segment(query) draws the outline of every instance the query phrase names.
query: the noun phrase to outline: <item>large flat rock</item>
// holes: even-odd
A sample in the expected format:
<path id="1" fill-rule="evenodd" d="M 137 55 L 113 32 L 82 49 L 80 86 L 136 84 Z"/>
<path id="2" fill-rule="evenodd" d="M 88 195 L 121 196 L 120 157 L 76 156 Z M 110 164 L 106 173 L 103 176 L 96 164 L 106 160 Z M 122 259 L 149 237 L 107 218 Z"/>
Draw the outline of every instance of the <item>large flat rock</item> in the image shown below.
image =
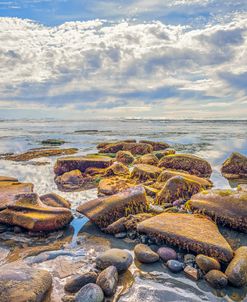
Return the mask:
<path id="1" fill-rule="evenodd" d="M 164 241 L 170 244 L 178 246 L 182 248 L 190 250 L 197 253 L 202 253 L 216 258 L 222 261 L 226 261 L 227 262 L 231 260 L 233 256 L 233 251 L 228 243 L 218 230 L 217 225 L 205 216 L 189 214 L 167 213 L 162 213 L 162 214 L 146 220 L 138 224 L 137 229 L 139 233 L 143 233 L 152 238 L 156 238 Z"/>
<path id="2" fill-rule="evenodd" d="M 216 220 L 217 222 L 242 231 L 247 232 L 247 191 L 221 190 L 210 190 L 208 191 L 204 191 L 193 196 L 187 205 L 195 212 L 199 212 L 204 213 Z"/>
<path id="3" fill-rule="evenodd" d="M 78 156 L 76 157 L 66 157 L 57 159 L 56 163 L 54 167 L 54 171 L 56 175 L 61 175 L 66 172 L 69 172 L 73 170 L 80 170 L 83 174 L 87 168 L 106 168 L 110 166 L 113 162 L 112 158 L 104 156 L 87 157 L 83 156 Z"/>
<path id="4" fill-rule="evenodd" d="M 101 228 L 105 228 L 112 223 L 122 217 L 127 216 L 130 214 L 136 214 L 145 211 L 148 207 L 145 193 L 145 189 L 141 186 L 137 186 L 128 189 L 117 194 L 105 197 L 95 199 L 87 202 L 81 205 L 76 210 L 81 213 L 87 217 L 93 222 Z"/>

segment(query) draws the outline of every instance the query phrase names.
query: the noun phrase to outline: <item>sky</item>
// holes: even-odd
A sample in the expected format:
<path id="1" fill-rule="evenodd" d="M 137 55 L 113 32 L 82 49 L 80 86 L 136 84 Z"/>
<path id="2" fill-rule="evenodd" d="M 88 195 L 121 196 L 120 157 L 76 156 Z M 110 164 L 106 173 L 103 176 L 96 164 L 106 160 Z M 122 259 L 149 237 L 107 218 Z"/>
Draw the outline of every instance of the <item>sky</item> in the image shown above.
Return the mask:
<path id="1" fill-rule="evenodd" d="M 76 0 L 0 0 L 0 119 L 32 118 L 87 119 L 151 118 L 157 119 L 247 119 L 247 0 Z"/>

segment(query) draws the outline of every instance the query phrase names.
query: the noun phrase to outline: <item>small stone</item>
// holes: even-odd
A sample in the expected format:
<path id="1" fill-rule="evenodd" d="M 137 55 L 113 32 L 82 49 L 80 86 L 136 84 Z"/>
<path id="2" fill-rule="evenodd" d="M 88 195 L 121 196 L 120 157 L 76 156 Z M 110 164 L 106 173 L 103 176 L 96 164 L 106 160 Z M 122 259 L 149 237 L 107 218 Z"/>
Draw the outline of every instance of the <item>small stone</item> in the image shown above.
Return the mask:
<path id="1" fill-rule="evenodd" d="M 120 232 L 122 233 L 118 233 L 113 236 L 118 239 L 122 239 L 126 238 L 127 234 L 126 232 Z"/>
<path id="2" fill-rule="evenodd" d="M 159 260 L 159 255 L 153 251 L 151 249 L 149 246 L 142 244 L 137 244 L 134 249 L 135 256 L 138 261 L 142 263 L 153 263 Z"/>
<path id="3" fill-rule="evenodd" d="M 62 297 L 62 302 L 74 302 L 75 301 L 75 297 L 72 295 L 66 295 Z"/>
<path id="4" fill-rule="evenodd" d="M 183 269 L 183 263 L 180 262 L 176 260 L 171 260 L 167 261 L 167 266 L 171 272 L 176 273 L 181 272 Z"/>
<path id="5" fill-rule="evenodd" d="M 195 262 L 195 255 L 191 254 L 186 254 L 184 257 L 184 261 L 185 265 L 187 265 L 194 266 Z"/>
<path id="6" fill-rule="evenodd" d="M 195 281 L 199 280 L 200 275 L 198 270 L 197 269 L 193 267 L 188 265 L 188 266 L 185 267 L 184 270 L 185 275 L 189 278 Z"/>
<path id="7" fill-rule="evenodd" d="M 103 291 L 105 295 L 105 296 L 110 297 L 114 295 L 116 291 L 118 280 L 118 274 L 117 270 L 115 266 L 110 266 L 101 272 L 98 277 L 96 283 L 99 287 L 100 286 Z"/>
<path id="8" fill-rule="evenodd" d="M 133 259 L 130 253 L 124 250 L 118 249 L 114 248 L 116 249 L 110 249 L 105 252 L 97 257 L 96 260 L 96 265 L 98 268 L 103 270 L 108 267 L 113 265 L 117 268 L 118 272 L 122 273 L 123 272 L 127 270 L 132 263 Z"/>
<path id="9" fill-rule="evenodd" d="M 177 258 L 177 254 L 175 250 L 171 248 L 166 247 L 162 247 L 160 248 L 159 248 L 157 252 L 160 258 L 165 262 L 169 261 L 170 260 L 176 260 Z"/>
<path id="10" fill-rule="evenodd" d="M 64 288 L 66 289 L 64 290 L 71 293 L 75 293 L 77 292 L 84 286 L 89 283 L 96 283 L 97 275 L 97 274 L 93 272 L 89 272 L 84 274 L 74 276 L 67 281 Z"/>
<path id="11" fill-rule="evenodd" d="M 205 276 L 206 281 L 213 287 L 216 288 L 225 288 L 227 286 L 228 280 L 226 275 L 222 272 L 218 270 L 210 270 Z"/>
<path id="12" fill-rule="evenodd" d="M 75 298 L 75 302 L 103 302 L 104 298 L 104 294 L 102 290 L 98 285 L 91 283 L 90 283 L 81 288 L 81 290 L 76 294 Z"/>
<path id="13" fill-rule="evenodd" d="M 206 273 L 212 270 L 220 270 L 221 268 L 220 263 L 215 259 L 202 254 L 198 254 L 195 259 L 196 263 L 201 270 L 205 273 Z"/>

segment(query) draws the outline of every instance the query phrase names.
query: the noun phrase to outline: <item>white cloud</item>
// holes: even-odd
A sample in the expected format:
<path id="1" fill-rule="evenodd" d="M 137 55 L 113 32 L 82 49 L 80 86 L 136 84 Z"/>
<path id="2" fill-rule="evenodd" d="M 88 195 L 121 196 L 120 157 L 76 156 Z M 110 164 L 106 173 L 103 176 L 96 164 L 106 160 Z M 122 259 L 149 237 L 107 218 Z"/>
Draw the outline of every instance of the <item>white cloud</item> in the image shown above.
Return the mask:
<path id="1" fill-rule="evenodd" d="M 99 116 L 103 114 L 113 115 L 135 114 L 157 116 L 167 112 L 174 115 L 178 112 L 187 116 L 199 114 L 203 116 L 212 114 L 219 115 L 225 113 L 213 111 L 215 107 L 223 108 L 225 103 L 227 108 L 244 104 L 246 100 L 246 84 L 236 85 L 236 77 L 242 80 L 247 72 L 247 27 L 245 14 L 239 14 L 230 22 L 223 22 L 196 29 L 187 26 L 167 25 L 161 22 L 137 23 L 120 22 L 115 23 L 98 20 L 83 22 L 68 22 L 56 27 L 49 27 L 27 20 L 15 18 L 0 18 L 0 74 L 0 94 L 4 97 L 0 102 L 5 109 L 7 100 L 10 108 L 16 108 L 16 102 L 24 108 L 40 104 L 41 109 L 45 106 L 53 108 L 55 112 L 58 107 L 75 112 L 93 113 Z M 247 114 L 241 106 L 241 112 L 233 111 L 237 118 Z M 213 102 L 219 102 L 219 106 L 213 106 Z M 176 1 L 179 5 L 185 1 Z"/>

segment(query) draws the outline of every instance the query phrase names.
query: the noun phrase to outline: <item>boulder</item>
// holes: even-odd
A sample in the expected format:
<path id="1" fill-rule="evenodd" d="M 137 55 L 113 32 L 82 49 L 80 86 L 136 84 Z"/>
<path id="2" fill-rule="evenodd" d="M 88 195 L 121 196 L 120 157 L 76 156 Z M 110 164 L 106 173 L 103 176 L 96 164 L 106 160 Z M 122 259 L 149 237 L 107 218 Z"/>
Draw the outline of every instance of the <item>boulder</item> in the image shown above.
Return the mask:
<path id="1" fill-rule="evenodd" d="M 159 183 L 164 183 L 168 181 L 171 178 L 175 176 L 180 176 L 190 180 L 196 182 L 200 184 L 202 188 L 211 188 L 213 185 L 211 181 L 207 179 L 199 177 L 195 175 L 192 175 L 188 173 L 175 170 L 171 170 L 167 169 L 165 171 L 164 169 L 156 181 Z"/>
<path id="2" fill-rule="evenodd" d="M 116 159 L 117 161 L 122 163 L 126 165 L 129 165 L 133 163 L 135 159 L 133 155 L 132 156 L 131 152 L 127 151 L 118 151 L 116 155 Z"/>
<path id="3" fill-rule="evenodd" d="M 162 142 L 157 142 L 146 140 L 140 140 L 140 143 L 143 143 L 148 144 L 152 146 L 154 151 L 164 150 L 170 147 L 170 145 L 166 143 Z"/>
<path id="4" fill-rule="evenodd" d="M 81 213 L 87 217 L 93 222 L 101 228 L 105 228 L 112 223 L 122 217 L 131 214 L 136 214 L 140 212 L 147 211 L 148 207 L 148 203 L 146 197 L 144 188 L 141 186 L 137 186 L 128 189 L 117 194 L 105 197 L 98 198 L 94 200 L 89 201 L 81 205 L 76 210 Z"/>
<path id="5" fill-rule="evenodd" d="M 247 246 L 242 246 L 235 251 L 235 255 L 233 259 L 228 266 L 225 273 L 228 278 L 228 281 L 233 285 L 237 287 L 241 287 L 242 286 L 247 285 Z"/>
<path id="6" fill-rule="evenodd" d="M 152 250 L 150 247 L 144 244 L 137 244 L 134 249 L 134 253 L 136 258 L 139 262 L 148 264 L 151 263 L 157 262 L 159 259 L 159 255 L 153 251 Z"/>
<path id="7" fill-rule="evenodd" d="M 13 201 L 15 197 L 15 195 L 25 193 L 29 193 L 33 192 L 33 184 L 29 183 L 21 183 L 17 181 L 1 181 L 0 184 L 0 210 L 5 209 L 7 205 Z"/>
<path id="8" fill-rule="evenodd" d="M 153 154 L 149 153 L 151 154 L 146 154 L 136 159 L 135 164 L 145 164 L 157 166 L 159 162 L 158 158 Z"/>
<path id="9" fill-rule="evenodd" d="M 70 209 L 71 207 L 71 206 L 70 202 L 66 200 L 66 199 L 61 196 L 57 194 L 52 192 L 52 193 L 47 194 L 40 196 L 40 199 L 43 203 L 44 204 L 51 207 L 61 207 Z"/>
<path id="10" fill-rule="evenodd" d="M 111 177 L 109 178 L 102 178 L 99 183 L 98 186 L 98 195 L 111 195 L 116 194 L 125 190 L 131 187 L 135 186 L 135 182 L 133 180 L 117 177 Z"/>
<path id="11" fill-rule="evenodd" d="M 97 279 L 96 283 L 103 291 L 105 295 L 105 296 L 110 297 L 114 295 L 116 291 L 118 280 L 118 272 L 115 266 L 110 266 L 108 267 L 100 273 Z"/>
<path id="12" fill-rule="evenodd" d="M 66 172 L 63 174 L 58 176 L 54 179 L 57 186 L 60 191 L 68 192 L 75 191 L 86 190 L 94 188 L 98 185 L 96 179 L 90 176 L 84 174 L 79 170 L 71 170 L 73 171 Z"/>
<path id="13" fill-rule="evenodd" d="M 87 284 L 92 283 L 96 283 L 97 278 L 97 274 L 94 272 L 88 272 L 80 275 L 76 275 L 70 278 L 66 283 L 64 287 L 65 291 L 69 292 L 70 293 L 74 293 L 78 292 L 81 288 Z"/>
<path id="14" fill-rule="evenodd" d="M 105 176 L 128 176 L 129 174 L 130 173 L 128 168 L 123 164 L 119 162 L 114 162 L 110 167 L 106 168 L 104 175 Z"/>
<path id="15" fill-rule="evenodd" d="M 134 179 L 138 180 L 140 182 L 144 182 L 150 180 L 156 180 L 162 171 L 162 169 L 152 165 L 142 164 L 138 164 L 136 165 L 135 165 L 133 170 L 131 174 L 131 178 Z"/>
<path id="16" fill-rule="evenodd" d="M 156 203 L 160 205 L 163 204 L 168 203 L 172 203 L 177 200 L 182 200 L 186 201 L 187 200 L 193 195 L 201 191 L 202 189 L 201 185 L 195 181 L 189 179 L 181 176 L 174 176 L 167 181 L 162 189 L 157 195 L 156 199 Z"/>
<path id="17" fill-rule="evenodd" d="M 100 168 L 100 169 L 109 167 L 113 162 L 112 158 L 104 156 L 89 156 L 87 157 L 83 156 L 79 156 L 77 157 L 66 157 L 57 159 L 57 160 L 54 167 L 54 171 L 56 175 L 61 175 L 66 172 L 68 172 L 74 170 L 79 170 L 83 173 L 85 172 L 87 168 L 92 168 L 90 167 L 96 168 Z"/>
<path id="18" fill-rule="evenodd" d="M 125 141 L 121 142 L 107 144 L 101 148 L 99 152 L 102 153 L 116 153 L 119 151 L 128 151 L 134 155 L 141 155 L 145 154 L 150 153 L 153 151 L 153 147 L 149 144 L 142 143 L 128 142 L 123 142 Z"/>
<path id="19" fill-rule="evenodd" d="M 168 149 L 157 151 L 154 152 L 155 155 L 159 160 L 165 156 L 174 154 L 176 153 L 175 149 L 169 148 Z"/>
<path id="20" fill-rule="evenodd" d="M 160 258 L 165 262 L 166 262 L 170 260 L 177 260 L 177 254 L 175 250 L 171 248 L 167 247 L 160 247 L 157 252 Z"/>
<path id="21" fill-rule="evenodd" d="M 206 214 L 214 219 L 219 223 L 226 225 L 232 228 L 247 232 L 247 194 L 245 191 L 223 190 L 211 190 L 207 191 L 203 191 L 193 196 L 187 205 L 192 211 Z"/>
<path id="22" fill-rule="evenodd" d="M 90 283 L 81 288 L 81 290 L 76 294 L 75 298 L 75 302 L 103 302 L 104 300 L 104 294 L 102 290 L 98 285 L 91 283 Z"/>
<path id="23" fill-rule="evenodd" d="M 69 223 L 72 219 L 72 215 L 70 210 L 66 208 L 53 207 L 47 206 L 40 200 L 37 194 L 33 193 L 27 194 L 20 194 L 15 196 L 15 198 L 11 204 L 7 205 L 7 208 L 0 212 L 0 223 L 22 227 L 31 231 L 52 231 L 63 227 Z"/>
<path id="24" fill-rule="evenodd" d="M 247 178 L 247 157 L 237 152 L 235 152 L 231 154 L 231 155 L 223 164 L 221 170 L 223 176 L 229 179 L 236 179 L 243 178 Z"/>
<path id="25" fill-rule="evenodd" d="M 64 149 L 47 149 L 43 148 L 45 149 L 40 149 L 30 150 L 24 153 L 19 154 L 11 155 L 4 157 L 5 160 L 18 161 L 27 161 L 36 158 L 45 157 L 56 156 L 65 155 L 69 155 L 74 154 L 78 152 L 78 149 L 74 148 Z"/>
<path id="26" fill-rule="evenodd" d="M 221 289 L 226 287 L 228 283 L 228 280 L 226 275 L 222 272 L 218 270 L 210 270 L 205 276 L 206 281 L 213 287 L 217 289 Z"/>
<path id="27" fill-rule="evenodd" d="M 229 262 L 233 256 L 233 252 L 230 246 L 223 236 L 220 233 L 215 223 L 206 217 L 199 215 L 175 213 L 163 213 L 137 224 L 137 229 L 139 233 L 144 234 L 153 239 L 162 240 L 170 244 L 178 246 L 185 249 L 190 250 L 196 253 L 202 253 L 216 258 L 219 260 Z"/>
<path id="28" fill-rule="evenodd" d="M 190 174 L 195 175 L 206 178 L 210 177 L 211 173 L 212 173 L 212 169 L 209 163 L 205 160 L 201 158 L 194 155 L 186 154 L 175 154 L 173 155 L 169 155 L 164 157 L 160 160 L 159 167 L 166 168 L 166 169 L 181 170 L 187 172 Z"/>
<path id="29" fill-rule="evenodd" d="M 44 301 L 45 298 L 52 285 L 52 277 L 48 271 L 31 268 L 24 266 L 18 266 L 15 264 L 9 264 L 1 267 L 0 278 L 0 301 L 3 302 L 39 302 Z"/>
<path id="30" fill-rule="evenodd" d="M 110 266 L 115 266 L 118 272 L 121 273 L 126 271 L 132 263 L 133 259 L 130 253 L 127 251 L 115 248 L 114 249 L 110 249 L 100 255 L 96 258 L 96 265 L 99 269 L 103 270 Z"/>
<path id="31" fill-rule="evenodd" d="M 218 260 L 211 257 L 205 256 L 207 255 L 200 254 L 198 255 L 197 255 L 195 259 L 196 263 L 201 270 L 205 273 L 206 273 L 212 270 L 220 270 L 221 268 L 221 266 Z"/>

